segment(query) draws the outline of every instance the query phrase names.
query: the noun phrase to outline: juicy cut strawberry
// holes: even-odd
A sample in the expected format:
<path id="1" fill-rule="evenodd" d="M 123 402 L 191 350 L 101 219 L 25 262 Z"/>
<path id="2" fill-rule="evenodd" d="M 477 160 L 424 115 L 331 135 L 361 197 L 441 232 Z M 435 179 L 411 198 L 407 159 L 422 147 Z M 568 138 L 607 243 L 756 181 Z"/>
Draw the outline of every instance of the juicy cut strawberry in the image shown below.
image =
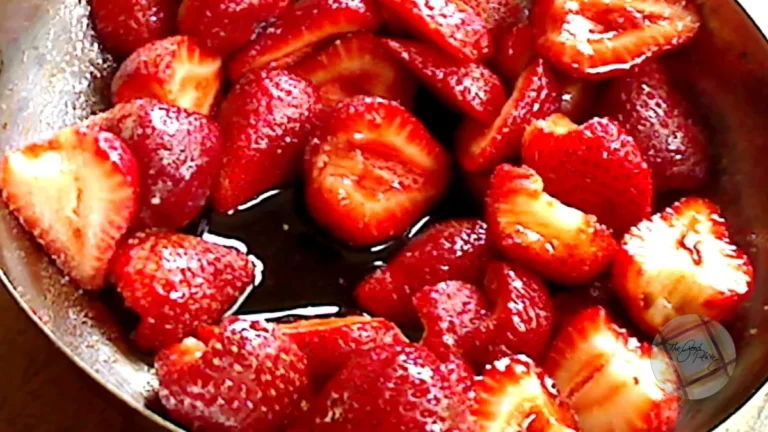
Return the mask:
<path id="1" fill-rule="evenodd" d="M 431 208 L 446 191 L 450 177 L 450 161 L 447 153 L 416 118 L 396 102 L 379 98 L 359 96 L 337 104 L 315 132 L 308 146 L 305 160 L 306 200 L 309 211 L 317 223 L 339 239 L 354 245 L 373 245 L 384 242 L 402 234 Z"/>
<path id="2" fill-rule="evenodd" d="M 526 21 L 531 8 L 532 0 L 468 0 L 463 2 L 472 9 L 482 18 L 489 28 L 492 34 L 503 34 L 507 28 Z"/>
<path id="3" fill-rule="evenodd" d="M 712 202 L 699 198 L 686 198 L 630 230 L 624 238 L 614 264 L 613 278 L 615 287 L 628 311 L 638 325 L 653 336 L 667 323 L 678 316 L 690 314 L 698 314 L 720 321 L 729 319 L 750 296 L 753 289 L 753 269 L 749 259 L 730 239 L 727 225 L 719 208 Z"/>
<path id="4" fill-rule="evenodd" d="M 537 2 L 533 14 L 539 39 L 538 44 L 539 52 L 559 68 L 575 76 L 598 79 L 622 74 L 649 58 L 673 49 L 689 41 L 698 30 L 700 19 L 693 5 L 685 0 L 606 0 L 602 1 L 582 0 L 542 0 Z"/>
<path id="5" fill-rule="evenodd" d="M 261 193 L 296 178 L 301 170 L 301 162 L 309 135 L 320 107 L 318 95 L 313 87 L 306 81 L 283 70 L 255 71 L 244 77 L 223 102 L 219 117 L 224 147 L 223 164 L 218 183 L 213 192 L 213 205 L 216 210 L 222 212 L 230 211 L 247 202 Z"/>
<path id="6" fill-rule="evenodd" d="M 490 254 L 490 248 L 486 240 L 486 225 L 481 220 L 473 219 L 444 221 L 430 228 L 407 244 L 386 266 L 375 271 L 357 286 L 355 293 L 356 298 L 361 307 L 375 315 L 387 318 L 399 323 L 407 323 L 415 321 L 417 317 L 411 298 L 423 288 L 445 281 L 461 281 L 480 286 L 485 274 L 485 267 Z"/>
<path id="7" fill-rule="evenodd" d="M 229 318 L 217 328 L 205 332 L 205 338 L 187 338 L 181 343 L 161 351 L 155 360 L 159 386 L 159 397 L 173 419 L 194 430 L 245 432 L 250 431 L 279 432 L 305 410 L 310 392 L 306 357 L 293 342 L 273 325 L 234 318 Z"/>
<path id="8" fill-rule="evenodd" d="M 404 40 L 397 40 L 389 39 L 386 43 L 391 52 L 396 56 L 433 91 L 447 104 L 468 115 L 482 122 L 489 123 L 493 121 L 501 110 L 505 102 L 505 91 L 501 80 L 491 71 L 480 63 L 458 61 L 438 49 L 426 44 Z"/>
<path id="9" fill-rule="evenodd" d="M 219 93 L 223 78 L 221 58 L 205 51 L 193 40 L 185 36 L 175 36 L 152 42 L 140 48 L 128 57 L 118 70 L 112 82 L 112 101 L 116 104 L 139 98 L 150 98 L 206 115 L 211 113 Z"/>
<path id="10" fill-rule="evenodd" d="M 198 326 L 218 322 L 231 305 L 254 283 L 254 267 L 246 255 L 238 251 L 207 242 L 197 237 L 174 233 L 150 232 L 137 234 L 129 239 L 118 251 L 114 260 L 112 277 L 127 306 L 137 312 L 141 320 L 135 335 L 138 346 L 147 351 L 157 350 L 178 342 L 195 331 Z"/>
<path id="11" fill-rule="evenodd" d="M 153 41 L 172 35 L 174 31 L 178 6 L 177 0 L 127 0 L 116 2 L 109 0 L 91 0 L 91 11 L 98 37 L 110 53 L 119 57 L 127 56 L 142 46 Z"/>
<path id="12" fill-rule="evenodd" d="M 34 236 L 62 270 L 84 289 L 99 289 L 104 286 L 109 264 L 119 241 L 131 224 L 138 207 L 139 187 L 139 173 L 136 159 L 123 141 L 110 133 L 68 127 L 46 141 L 33 143 L 19 150 L 9 152 L 0 163 L 0 189 L 9 209 Z"/>

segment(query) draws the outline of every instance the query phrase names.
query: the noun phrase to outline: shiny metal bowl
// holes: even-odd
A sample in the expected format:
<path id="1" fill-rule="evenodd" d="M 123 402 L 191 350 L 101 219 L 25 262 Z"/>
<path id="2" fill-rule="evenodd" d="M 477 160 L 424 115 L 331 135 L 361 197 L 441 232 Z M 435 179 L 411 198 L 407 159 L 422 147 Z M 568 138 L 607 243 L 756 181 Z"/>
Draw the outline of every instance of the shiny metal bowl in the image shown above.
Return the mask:
<path id="1" fill-rule="evenodd" d="M 735 375 L 724 389 L 707 399 L 688 404 L 677 428 L 682 431 L 759 431 L 768 430 L 768 384 L 768 302 L 768 173 L 764 162 L 768 153 L 768 43 L 759 28 L 768 29 L 768 9 L 761 0 L 700 0 L 705 26 L 693 44 L 675 55 L 680 81 L 709 114 L 713 140 L 718 155 L 719 181 L 713 188 L 732 225 L 735 237 L 749 252 L 757 269 L 756 294 L 738 317 L 734 326 L 738 357 Z M 108 85 L 115 64 L 102 52 L 91 29 L 87 0 L 6 0 L 0 4 L 0 157 L 9 150 L 76 122 L 105 107 Z M 79 292 L 62 275 L 30 237 L 0 203 L 0 279 L 19 304 L 59 348 L 90 375 L 139 412 L 171 430 L 180 430 L 152 410 L 154 379 L 149 362 L 134 351 L 113 316 L 100 299 Z"/>

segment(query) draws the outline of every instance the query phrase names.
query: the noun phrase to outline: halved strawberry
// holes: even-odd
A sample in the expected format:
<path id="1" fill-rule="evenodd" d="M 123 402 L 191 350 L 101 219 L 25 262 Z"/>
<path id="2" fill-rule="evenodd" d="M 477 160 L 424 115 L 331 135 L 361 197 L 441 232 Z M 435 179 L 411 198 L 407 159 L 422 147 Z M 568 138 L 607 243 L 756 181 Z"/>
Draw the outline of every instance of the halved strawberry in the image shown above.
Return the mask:
<path id="1" fill-rule="evenodd" d="M 628 311 L 637 324 L 649 334 L 654 335 L 667 323 L 678 316 L 690 314 L 700 314 L 717 321 L 728 320 L 750 296 L 753 289 L 753 269 L 748 256 L 732 243 L 729 237 L 727 225 L 719 208 L 712 202 L 699 198 L 685 198 L 662 212 L 632 228 L 624 238 L 614 264 L 613 275 L 614 285 Z"/>
<path id="2" fill-rule="evenodd" d="M 218 182 L 213 192 L 213 206 L 219 212 L 230 211 L 247 202 L 261 193 L 296 178 L 301 173 L 301 163 L 306 144 L 320 108 L 319 98 L 313 87 L 306 81 L 283 70 L 261 70 L 245 76 L 235 87 L 223 102 L 219 118 L 222 130 L 224 150 L 223 164 Z"/>
<path id="3" fill-rule="evenodd" d="M 497 165 L 514 157 L 519 153 L 521 143 L 526 127 L 533 121 L 547 117 L 557 111 L 560 105 L 560 93 L 554 74 L 548 65 L 539 59 L 530 66 L 518 80 L 513 93 L 494 122 L 489 126 L 472 119 L 466 119 L 459 127 L 456 137 L 456 152 L 459 164 L 467 172 L 492 171 Z"/>
<path id="4" fill-rule="evenodd" d="M 649 62 L 642 65 L 624 77 L 617 79 L 610 84 L 602 107 L 605 114 L 614 118 L 634 137 L 653 173 L 655 187 L 659 191 L 695 189 L 703 184 L 707 177 L 709 167 L 708 146 L 701 126 L 694 116 L 693 108 L 680 93 L 675 90 L 667 73 L 661 64 L 654 62 Z"/>
<path id="5" fill-rule="evenodd" d="M 470 61 L 482 60 L 490 56 L 492 49 L 492 39 L 487 25 L 479 15 L 461 1 L 443 0 L 382 0 L 382 6 L 397 15 L 412 32 L 418 34 L 434 43 L 451 55 L 461 60 Z"/>
<path id="6" fill-rule="evenodd" d="M 228 56 L 244 46 L 253 39 L 261 25 L 282 13 L 291 5 L 291 0 L 221 0 L 217 1 L 203 0 L 184 0 L 179 10 L 178 25 L 181 33 L 192 36 L 205 48 L 222 56 Z"/>
<path id="7" fill-rule="evenodd" d="M 494 73 L 480 63 L 459 61 L 436 48 L 426 44 L 404 40 L 388 39 L 386 43 L 391 52 L 396 56 L 433 91 L 447 104 L 477 120 L 486 123 L 492 122 L 501 110 L 505 102 L 505 90 L 502 82 Z"/>
<path id="8" fill-rule="evenodd" d="M 526 21 L 519 24 L 510 26 L 501 30 L 500 35 L 497 39 L 497 44 L 493 59 L 493 63 L 501 74 L 510 82 L 515 82 L 536 58 L 535 38 L 532 24 Z"/>
<path id="9" fill-rule="evenodd" d="M 356 350 L 363 350 L 383 345 L 404 344 L 408 341 L 395 324 L 384 319 L 357 316 L 353 317 L 308 320 L 279 325 L 282 332 L 290 337 L 307 356 L 310 374 L 315 388 L 321 389 L 331 377 L 346 364 Z"/>
<path id="10" fill-rule="evenodd" d="M 90 5 L 96 31 L 100 41 L 110 53 L 118 57 L 127 56 L 142 46 L 155 40 L 161 39 L 172 35 L 175 28 L 178 5 L 177 0 L 125 0 L 117 2 L 110 0 L 91 0 Z"/>
<path id="11" fill-rule="evenodd" d="M 417 84 L 413 76 L 387 49 L 383 41 L 370 33 L 358 32 L 337 40 L 328 47 L 316 54 L 310 55 L 290 67 L 289 71 L 315 84 L 322 95 L 331 96 L 325 103 L 333 105 L 340 100 L 349 98 L 356 95 L 378 96 L 395 101 L 406 107 L 412 106 Z M 338 92 L 325 90 L 332 85 Z"/>
<path id="12" fill-rule="evenodd" d="M 486 241 L 486 225 L 482 221 L 474 219 L 444 221 L 430 228 L 407 244 L 386 266 L 373 272 L 357 286 L 355 293 L 356 298 L 361 307 L 375 315 L 384 317 L 399 323 L 412 323 L 418 318 L 411 298 L 425 287 L 437 284 L 444 281 L 461 281 L 480 286 L 485 274 L 485 267 L 491 252 L 490 247 Z"/>
<path id="13" fill-rule="evenodd" d="M 219 93 L 223 78 L 221 58 L 204 50 L 193 40 L 185 36 L 175 36 L 147 44 L 137 50 L 121 65 L 112 82 L 112 99 L 115 104 L 126 102 L 133 99 L 150 98 L 206 115 L 211 113 Z"/>
<path id="14" fill-rule="evenodd" d="M 384 242 L 402 234 L 431 208 L 447 190 L 450 177 L 450 159 L 448 154 L 416 118 L 396 102 L 374 97 L 359 96 L 339 103 L 325 118 L 325 123 L 317 129 L 307 149 L 305 162 L 306 198 L 308 209 L 316 222 L 339 239 L 354 245 L 373 245 Z"/>
<path id="15" fill-rule="evenodd" d="M 532 0 L 467 0 L 463 2 L 477 13 L 485 22 L 493 34 L 498 35 L 503 33 L 505 29 L 526 21 L 530 12 Z"/>
<path id="16" fill-rule="evenodd" d="M 571 404 L 584 431 L 649 431 L 670 432 L 674 429 L 680 408 L 680 398 L 664 389 L 676 389 L 678 381 L 675 367 L 659 348 L 640 342 L 614 323 L 602 307 L 593 307 L 579 314 L 555 339 L 544 367 L 560 389 L 562 397 Z M 650 368 L 653 354 L 654 368 Z"/>
<path id="17" fill-rule="evenodd" d="M 536 20 L 536 29 L 540 37 L 538 44 L 539 52 L 559 68 L 575 76 L 594 79 L 599 79 L 624 73 L 650 57 L 657 56 L 689 41 L 698 30 L 700 19 L 694 6 L 685 0 L 674 1 L 664 0 L 542 0 L 537 2 L 533 15 Z"/>
<path id="18" fill-rule="evenodd" d="M 605 271 L 612 262 L 617 246 L 610 229 L 599 223 L 595 217 L 568 206 L 545 193 L 542 179 L 530 168 L 504 164 L 499 166 L 493 174 L 486 204 L 490 238 L 505 256 L 533 269 L 549 280 L 570 285 L 577 285 L 589 282 Z"/>
<path id="19" fill-rule="evenodd" d="M 236 82 L 245 74 L 250 71 L 263 68 L 272 62 L 309 46 L 349 32 L 375 30 L 382 23 L 378 5 L 370 0 L 313 0 L 299 3 L 277 18 L 275 22 L 257 36 L 255 40 L 233 58 L 228 67 L 229 78 Z"/>
<path id="20" fill-rule="evenodd" d="M 653 190 L 650 170 L 634 140 L 615 121 L 604 118 L 595 118 L 580 126 L 576 125 L 560 113 L 546 119 L 535 122 L 528 128 L 523 141 L 522 162 L 536 171 L 546 186 L 547 192 L 564 203 L 596 216 L 599 222 L 613 229 L 617 235 L 621 235 L 640 221 L 650 216 L 653 202 Z"/>
<path id="21" fill-rule="evenodd" d="M 593 116 L 599 89 L 599 83 L 586 80 L 578 79 L 568 76 L 560 76 L 559 81 L 562 90 L 561 99 L 560 112 L 574 122 L 578 124 L 585 122 Z"/>
<path id="22" fill-rule="evenodd" d="M 533 432 L 577 432 L 581 430 L 570 406 L 563 400 L 551 378 L 524 355 L 518 355 L 501 359 L 487 366 L 481 380 L 476 384 L 477 402 L 473 410 L 478 426 L 477 432 L 485 432 L 526 431 Z"/>
<path id="23" fill-rule="evenodd" d="M 44 248 L 62 270 L 84 289 L 93 290 L 104 287 L 110 261 L 120 240 L 131 224 L 138 207 L 139 177 L 137 162 L 124 142 L 112 134 L 77 128 L 69 128 L 61 131 L 49 140 L 30 144 L 21 149 L 8 153 L 0 164 L 0 188 L 8 207 Z"/>

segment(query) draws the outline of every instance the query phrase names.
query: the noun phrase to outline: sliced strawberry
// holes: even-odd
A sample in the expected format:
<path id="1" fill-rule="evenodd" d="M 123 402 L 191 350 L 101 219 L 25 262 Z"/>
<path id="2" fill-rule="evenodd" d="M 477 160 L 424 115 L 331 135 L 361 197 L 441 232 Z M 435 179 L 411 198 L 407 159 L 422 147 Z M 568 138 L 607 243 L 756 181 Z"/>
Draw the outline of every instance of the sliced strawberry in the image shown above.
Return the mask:
<path id="1" fill-rule="evenodd" d="M 306 357 L 294 342 L 272 325 L 261 322 L 247 321 L 236 318 L 227 318 L 216 331 L 205 330 L 207 341 L 190 338 L 159 353 L 155 360 L 159 386 L 159 397 L 172 418 L 193 430 L 245 432 L 250 431 L 279 432 L 305 411 L 310 390 Z"/>
<path id="2" fill-rule="evenodd" d="M 218 323 L 229 308 L 254 282 L 254 267 L 246 255 L 236 250 L 209 243 L 197 237 L 182 234 L 155 232 L 134 234 L 116 253 L 112 269 L 112 278 L 127 306 L 135 311 L 141 318 L 135 337 L 138 345 L 145 351 L 154 351 L 179 342 L 185 337 L 192 335 L 198 326 Z"/>
<path id="3" fill-rule="evenodd" d="M 175 36 L 147 44 L 136 51 L 121 65 L 112 82 L 112 99 L 115 104 L 126 102 L 133 99 L 150 98 L 206 115 L 211 114 L 223 80 L 222 59 L 205 51 L 191 39 L 185 36 Z"/>
<path id="4" fill-rule="evenodd" d="M 719 208 L 708 200 L 697 198 L 686 198 L 635 227 L 624 238 L 614 264 L 613 278 L 615 287 L 628 311 L 637 324 L 651 335 L 655 335 L 667 323 L 678 316 L 690 314 L 699 314 L 718 321 L 728 320 L 750 296 L 753 289 L 753 269 L 748 257 L 730 241 L 726 223 Z"/>
<path id="5" fill-rule="evenodd" d="M 283 70 L 264 70 L 249 74 L 241 80 L 223 102 L 219 118 L 222 130 L 224 149 L 223 165 L 218 183 L 213 194 L 213 206 L 219 212 L 231 211 L 263 192 L 297 178 L 301 170 L 301 161 L 309 135 L 320 107 L 319 98 L 314 89 L 308 82 Z"/>
<path id="6" fill-rule="evenodd" d="M 626 76 L 616 80 L 610 85 L 603 105 L 605 113 L 620 122 L 635 139 L 652 171 L 656 189 L 660 191 L 694 189 L 702 185 L 706 179 L 709 168 L 708 147 L 701 127 L 693 115 L 693 108 L 672 86 L 669 76 L 659 63 L 650 62 L 641 66 Z"/>
<path id="7" fill-rule="evenodd" d="M 562 398 L 552 380 L 526 356 L 518 355 L 501 359 L 487 366 L 482 378 L 477 385 L 477 403 L 473 411 L 474 416 L 477 420 L 478 432 L 527 431 L 534 432 L 576 432 L 580 430 L 572 409 Z"/>
<path id="8" fill-rule="evenodd" d="M 579 314 L 555 339 L 544 367 L 558 386 L 564 399 L 571 404 L 584 431 L 601 431 L 605 430 L 635 432 L 650 431 L 670 432 L 674 429 L 680 407 L 680 398 L 664 390 L 676 388 L 678 380 L 675 368 L 657 348 L 640 342 L 614 323 L 602 307 L 593 307 Z M 652 353 L 654 362 L 653 371 L 651 367 Z"/>
<path id="9" fill-rule="evenodd" d="M 617 246 L 610 229 L 598 223 L 595 217 L 563 204 L 545 192 L 542 179 L 532 169 L 504 164 L 495 169 L 487 199 L 487 219 L 489 223 L 489 237 L 505 256 L 533 269 L 549 280 L 568 285 L 579 285 L 589 282 L 605 271 L 612 262 Z"/>
<path id="10" fill-rule="evenodd" d="M 340 100 L 357 95 L 377 96 L 396 101 L 405 107 L 412 106 L 417 84 L 410 72 L 387 50 L 382 40 L 369 33 L 354 33 L 336 41 L 320 52 L 306 57 L 291 67 L 289 71 L 311 82 L 320 89 L 321 94 L 334 96 L 327 101 L 327 105 L 333 105 Z M 337 93 L 325 90 L 326 86 L 334 86 L 340 91 Z"/>
<path id="11" fill-rule="evenodd" d="M 138 226 L 179 229 L 184 227 L 200 214 L 208 198 L 219 171 L 222 156 L 221 139 L 218 125 L 206 116 L 149 99 L 137 99 L 118 105 L 107 112 L 92 119 L 91 122 L 123 139 L 138 159 L 141 182 L 141 205 L 137 220 Z"/>
<path id="12" fill-rule="evenodd" d="M 596 118 L 578 127 L 562 114 L 555 114 L 547 119 L 536 122 L 529 127 L 524 138 L 522 154 L 523 163 L 534 169 L 544 182 L 547 192 L 564 203 L 596 216 L 600 222 L 613 229 L 616 234 L 621 235 L 640 221 L 650 216 L 653 202 L 653 190 L 650 170 L 634 140 L 615 121 L 604 118 Z"/>
<path id="13" fill-rule="evenodd" d="M 459 163 L 466 172 L 492 171 L 497 165 L 514 157 L 519 153 L 521 143 L 526 127 L 533 121 L 547 117 L 559 109 L 560 94 L 554 74 L 542 60 L 536 60 L 523 74 L 517 82 L 513 93 L 492 125 L 488 126 L 471 119 L 465 120 L 459 127 L 456 138 L 456 152 Z"/>
<path id="14" fill-rule="evenodd" d="M 248 44 L 257 33 L 261 25 L 284 12 L 291 4 L 291 0 L 222 0 L 218 1 L 202 0 L 184 0 L 179 10 L 178 26 L 181 33 L 192 36 L 205 48 L 226 57 Z"/>
<path id="15" fill-rule="evenodd" d="M 562 89 L 560 111 L 564 115 L 573 121 L 578 124 L 585 122 L 594 115 L 595 102 L 597 98 L 599 86 L 596 82 L 578 79 L 568 76 L 561 76 L 559 80 Z"/>
<path id="16" fill-rule="evenodd" d="M 480 63 L 459 61 L 429 45 L 417 42 L 389 39 L 386 43 L 391 52 L 396 56 L 433 91 L 447 104 L 464 113 L 482 122 L 489 123 L 493 121 L 501 110 L 505 102 L 505 91 L 501 80 L 491 71 Z"/>
<path id="17" fill-rule="evenodd" d="M 146 44 L 172 35 L 175 28 L 178 5 L 177 0 L 126 0 L 118 2 L 111 0 L 91 0 L 90 5 L 96 31 L 100 41 L 112 55 L 119 57 L 125 57 Z"/>
<path id="18" fill-rule="evenodd" d="M 108 132 L 99 132 L 78 128 L 69 128 L 61 131 L 49 140 L 30 144 L 22 149 L 10 152 L 0 163 L 0 189 L 9 209 L 34 236 L 61 269 L 83 289 L 94 290 L 104 287 L 110 261 L 120 240 L 131 224 L 138 207 L 139 185 L 139 174 L 136 160 L 123 141 Z"/>
<path id="19" fill-rule="evenodd" d="M 511 82 L 515 82 L 536 58 L 535 42 L 535 38 L 532 24 L 526 21 L 519 24 L 511 26 L 502 30 L 497 40 L 497 44 L 493 59 L 493 62 L 501 75 Z"/>
<path id="20" fill-rule="evenodd" d="M 462 1 L 479 15 L 485 22 L 493 34 L 500 34 L 504 32 L 504 29 L 526 21 L 530 11 L 532 0 L 468 0 Z"/>
<path id="21" fill-rule="evenodd" d="M 429 349 L 442 360 L 448 359 L 453 355 L 463 357 L 465 352 L 473 345 L 472 331 L 486 321 L 490 314 L 490 310 L 484 295 L 478 288 L 465 282 L 455 281 L 440 282 L 439 284 L 421 289 L 413 298 L 415 308 L 424 327 L 424 335 L 420 343 Z"/>
<path id="22" fill-rule="evenodd" d="M 430 209 L 447 190 L 450 177 L 450 159 L 446 151 L 432 138 L 427 130 L 412 114 L 395 102 L 379 98 L 359 96 L 339 103 L 330 113 L 322 126 L 318 128 L 307 150 L 305 169 L 307 206 L 315 221 L 339 239 L 354 245 L 376 245 L 402 234 Z"/>
<path id="23" fill-rule="evenodd" d="M 382 23 L 378 5 L 370 0 L 313 0 L 299 3 L 277 18 L 275 22 L 257 36 L 254 41 L 238 54 L 229 64 L 228 71 L 230 79 L 236 82 L 245 74 L 250 71 L 263 68 L 272 62 L 309 46 L 350 32 L 375 30 Z"/>
<path id="24" fill-rule="evenodd" d="M 689 41 L 698 30 L 700 19 L 693 5 L 685 0 L 676 1 L 662 0 L 542 0 L 537 2 L 533 15 L 536 19 L 537 33 L 541 36 L 538 42 L 539 52 L 559 68 L 575 76 L 596 79 L 622 74 L 650 57 L 657 56 Z"/>
<path id="25" fill-rule="evenodd" d="M 482 60 L 490 56 L 492 49 L 492 42 L 488 27 L 481 17 L 461 1 L 443 0 L 382 0 L 382 6 L 399 17 L 412 32 L 419 34 L 437 45 L 451 55 L 461 60 L 470 61 Z"/>
<path id="26" fill-rule="evenodd" d="M 315 388 L 320 389 L 346 364 L 356 350 L 363 350 L 383 345 L 404 344 L 408 341 L 395 324 L 380 318 L 359 317 L 352 317 L 308 320 L 279 325 L 282 332 L 291 338 L 307 356 L 311 378 Z"/>
<path id="27" fill-rule="evenodd" d="M 375 315 L 384 317 L 399 323 L 412 323 L 417 317 L 411 298 L 421 289 L 445 281 L 463 281 L 478 286 L 482 283 L 490 250 L 486 240 L 486 224 L 479 220 L 467 219 L 442 222 L 430 228 L 407 244 L 386 266 L 375 271 L 359 284 L 355 292 L 356 298 L 361 307 Z"/>

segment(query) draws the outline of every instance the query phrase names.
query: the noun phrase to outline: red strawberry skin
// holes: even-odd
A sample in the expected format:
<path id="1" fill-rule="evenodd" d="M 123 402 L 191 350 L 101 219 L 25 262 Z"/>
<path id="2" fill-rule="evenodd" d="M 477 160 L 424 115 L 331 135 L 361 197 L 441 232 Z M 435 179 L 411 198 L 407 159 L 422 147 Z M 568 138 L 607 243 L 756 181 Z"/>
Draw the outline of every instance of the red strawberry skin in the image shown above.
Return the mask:
<path id="1" fill-rule="evenodd" d="M 366 246 L 379 244 L 403 234 L 432 208 L 447 190 L 450 177 L 450 156 L 416 118 L 396 102 L 374 97 L 359 96 L 337 104 L 324 118 L 324 122 L 314 133 L 307 148 L 305 160 L 306 201 L 309 212 L 317 223 L 337 238 L 351 245 Z"/>
<path id="2" fill-rule="evenodd" d="M 653 173 L 654 184 L 657 191 L 682 190 L 696 189 L 703 184 L 709 171 L 708 145 L 701 127 L 694 116 L 693 109 L 683 97 L 673 88 L 668 75 L 661 64 L 649 61 L 625 76 L 614 80 L 608 87 L 603 108 L 606 114 L 616 119 L 636 141 Z"/>
<path id="3" fill-rule="evenodd" d="M 501 110 L 505 102 L 505 89 L 499 77 L 486 67 L 476 62 L 457 62 L 454 58 L 427 44 L 404 40 L 395 40 L 391 39 L 386 41 L 387 47 L 417 76 L 428 86 L 447 104 L 481 122 L 490 123 L 494 120 Z"/>
<path id="4" fill-rule="evenodd" d="M 235 250 L 207 242 L 197 237 L 173 233 L 145 232 L 134 235 L 116 253 L 112 269 L 112 278 L 128 307 L 136 311 L 141 318 L 135 337 L 138 345 L 145 351 L 155 351 L 179 342 L 185 337 L 192 335 L 198 326 L 217 323 L 231 305 L 254 283 L 254 267 L 247 256 Z"/>
<path id="5" fill-rule="evenodd" d="M 345 367 L 332 379 L 321 394 L 312 402 L 308 415 L 290 432 L 345 432 L 359 431 L 382 432 L 405 432 L 435 430 L 464 432 L 474 430 L 469 414 L 469 397 L 461 392 L 435 356 L 425 348 L 413 345 L 398 346 L 386 345 L 363 351 L 358 351 Z"/>
<path id="6" fill-rule="evenodd" d="M 99 40 L 111 54 L 117 57 L 125 57 L 146 44 L 172 35 L 175 28 L 178 5 L 177 0 L 127 0 L 116 2 L 109 0 L 94 0 L 90 2 L 92 15 Z"/>
<path id="7" fill-rule="evenodd" d="M 96 290 L 104 287 L 111 259 L 119 241 L 132 224 L 138 207 L 139 187 L 139 173 L 137 161 L 123 141 L 108 132 L 75 127 L 62 130 L 46 141 L 32 143 L 19 150 L 8 153 L 0 163 L 0 189 L 9 209 L 44 248 L 60 268 L 83 289 Z"/>
<path id="8" fill-rule="evenodd" d="M 399 252 L 386 266 L 375 271 L 357 286 L 355 293 L 356 298 L 361 307 L 376 316 L 384 317 L 398 323 L 411 323 L 418 319 L 411 298 L 423 288 L 445 281 L 461 281 L 480 286 L 485 273 L 485 267 L 491 252 L 486 240 L 486 225 L 482 221 L 473 219 L 442 221 L 414 239 Z"/>
<path id="9" fill-rule="evenodd" d="M 653 202 L 653 189 L 651 172 L 634 140 L 615 121 L 605 118 L 595 118 L 578 127 L 562 114 L 555 114 L 547 119 L 535 122 L 527 131 L 523 141 L 522 160 L 524 164 L 534 169 L 544 182 L 546 191 L 566 204 L 596 216 L 600 222 L 612 228 L 616 234 L 620 235 L 642 220 L 650 216 Z"/>
<path id="10" fill-rule="evenodd" d="M 580 124 L 585 122 L 594 116 L 596 102 L 601 94 L 602 86 L 594 81 L 584 80 L 562 75 L 558 77 L 562 89 L 560 112 L 575 123 Z"/>
<path id="11" fill-rule="evenodd" d="M 211 114 L 218 96 L 223 77 L 221 58 L 204 50 L 191 38 L 184 36 L 175 36 L 155 41 L 143 46 L 128 57 L 119 68 L 112 82 L 112 102 L 117 104 L 140 98 L 150 98 L 206 115 Z"/>
<path id="12" fill-rule="evenodd" d="M 204 48 L 223 56 L 228 56 L 247 44 L 257 32 L 259 26 L 285 11 L 290 5 L 290 0 L 226 0 L 220 1 L 198 0 L 184 0 L 179 10 L 178 26 L 181 33 L 191 36 L 198 40 Z"/>
<path id="13" fill-rule="evenodd" d="M 380 318 L 353 317 L 316 319 L 280 325 L 281 331 L 290 337 L 307 356 L 310 374 L 315 388 L 320 389 L 348 362 L 356 350 L 364 350 L 383 345 L 393 345 L 404 344 L 409 342 L 395 324 Z"/>
<path id="14" fill-rule="evenodd" d="M 213 206 L 219 212 L 230 211 L 247 202 L 261 193 L 290 181 L 299 175 L 305 147 L 321 105 L 315 90 L 308 82 L 283 70 L 258 71 L 243 78 L 223 102 L 219 118 L 223 137 L 224 153 L 221 173 L 213 194 Z"/>
<path id="15" fill-rule="evenodd" d="M 463 357 L 465 353 L 472 345 L 472 331 L 486 321 L 490 315 L 490 309 L 483 292 L 473 285 L 459 281 L 446 281 L 433 286 L 422 288 L 413 298 L 414 305 L 425 330 L 421 344 L 437 355 L 441 360 L 447 360 L 453 355 Z"/>
<path id="16" fill-rule="evenodd" d="M 267 323 L 228 318 L 214 331 L 208 331 L 206 341 L 190 338 L 159 353 L 155 360 L 159 384 L 159 397 L 173 419 L 194 430 L 245 432 L 249 431 L 280 432 L 291 421 L 304 412 L 310 391 L 306 357 L 294 343 L 274 326 Z"/>
<path id="17" fill-rule="evenodd" d="M 497 35 L 503 33 L 507 27 L 526 21 L 531 7 L 531 0 L 467 0 L 464 3 L 474 10 L 485 22 L 493 34 Z"/>
<path id="18" fill-rule="evenodd" d="M 503 30 L 497 40 L 497 46 L 493 58 L 493 62 L 500 74 L 510 82 L 515 82 L 531 63 L 536 60 L 535 39 L 533 27 L 529 22 L 525 21 L 519 24 L 510 26 Z"/>
<path id="19" fill-rule="evenodd" d="M 200 214 L 209 196 L 220 167 L 222 155 L 220 132 L 217 124 L 206 116 L 149 99 L 137 99 L 117 106 L 105 113 L 90 120 L 96 125 L 122 138 L 139 161 L 141 184 L 141 205 L 136 222 L 138 227 L 153 227 L 169 229 L 179 229 L 184 227 Z"/>

